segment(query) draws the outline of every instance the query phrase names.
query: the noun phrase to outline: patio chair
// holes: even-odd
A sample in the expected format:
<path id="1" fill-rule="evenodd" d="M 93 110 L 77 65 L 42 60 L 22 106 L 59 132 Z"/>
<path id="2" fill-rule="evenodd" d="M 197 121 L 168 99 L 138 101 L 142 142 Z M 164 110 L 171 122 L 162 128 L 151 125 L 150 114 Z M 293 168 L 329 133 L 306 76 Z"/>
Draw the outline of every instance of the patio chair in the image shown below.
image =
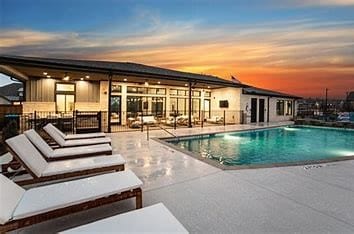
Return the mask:
<path id="1" fill-rule="evenodd" d="M 41 153 L 47 161 L 53 161 L 85 157 L 103 155 L 112 155 L 112 147 L 108 144 L 103 144 L 84 146 L 72 147 L 52 149 L 34 129 L 32 129 L 24 132 L 25 135 L 31 142 Z"/>
<path id="2" fill-rule="evenodd" d="M 47 162 L 31 142 L 27 139 L 25 135 L 22 134 L 6 140 L 7 147 L 10 152 L 22 165 L 33 178 L 15 182 L 21 185 L 29 184 L 75 177 L 93 174 L 124 170 L 125 159 L 120 155 L 111 155 L 103 157 L 102 156 L 65 160 L 51 162 Z"/>
<path id="3" fill-rule="evenodd" d="M 16 184 L 5 176 L 0 175 L 0 185 L 1 189 L 0 204 L 0 233 L 18 229 L 48 220 L 85 210 L 126 199 L 135 198 L 137 209 L 142 207 L 142 191 L 141 189 L 142 183 L 136 175 L 131 171 L 125 171 L 99 175 L 85 178 L 32 188 L 26 190 Z"/>
<path id="4" fill-rule="evenodd" d="M 152 125 L 158 124 L 157 123 L 157 121 L 154 116 L 138 116 L 137 119 L 137 121 L 142 122 L 143 119 L 143 124 Z"/>
<path id="5" fill-rule="evenodd" d="M 212 116 L 211 118 L 207 119 L 207 122 L 216 124 L 223 123 L 224 121 L 224 117 L 220 116 Z"/>
<path id="6" fill-rule="evenodd" d="M 45 127 L 50 130 L 55 132 L 59 135 L 65 140 L 75 140 L 82 139 L 95 138 L 106 137 L 106 134 L 102 132 L 95 133 L 77 134 L 65 134 L 60 130 L 52 124 L 50 123 L 48 123 Z"/>
<path id="7" fill-rule="evenodd" d="M 88 138 L 84 139 L 69 140 L 65 140 L 61 135 L 50 127 L 50 125 L 47 125 L 44 127 L 43 128 L 50 137 L 61 147 L 68 147 L 83 146 L 100 144 L 111 143 L 111 139 L 107 137 Z"/>
<path id="8" fill-rule="evenodd" d="M 81 226 L 61 232 L 59 232 L 63 234 L 86 233 L 108 233 L 116 230 L 122 233 L 189 233 L 183 226 L 173 215 L 162 203 L 159 203 L 154 205 L 122 214 L 103 219 L 98 221 Z"/>

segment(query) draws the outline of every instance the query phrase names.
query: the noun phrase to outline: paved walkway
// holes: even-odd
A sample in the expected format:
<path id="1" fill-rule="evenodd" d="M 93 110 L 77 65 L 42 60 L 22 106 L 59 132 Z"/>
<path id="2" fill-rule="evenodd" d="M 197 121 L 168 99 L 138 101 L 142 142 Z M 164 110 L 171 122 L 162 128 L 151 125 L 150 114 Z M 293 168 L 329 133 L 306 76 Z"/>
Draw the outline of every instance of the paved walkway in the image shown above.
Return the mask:
<path id="1" fill-rule="evenodd" d="M 133 170 L 144 183 L 143 192 L 144 207 L 161 201 L 166 205 L 182 224 L 192 233 L 262 233 L 266 232 L 277 233 L 291 232 L 310 233 L 321 233 L 325 232 L 340 233 L 354 233 L 354 161 L 347 161 L 325 164 L 316 167 L 304 166 L 258 169 L 223 171 L 172 149 L 153 140 L 146 141 L 146 132 L 112 133 L 112 143 L 115 152 L 120 153 L 128 160 L 127 167 Z M 21 231 L 26 233 L 55 232 L 130 210 L 134 207 L 134 201 L 125 201 L 50 221 L 27 228 Z M 234 130 L 263 127 L 254 125 L 237 125 L 206 128 L 180 129 L 176 130 L 173 134 L 180 135 Z M 158 137 L 169 136 L 165 131 L 150 131 L 150 137 Z"/>

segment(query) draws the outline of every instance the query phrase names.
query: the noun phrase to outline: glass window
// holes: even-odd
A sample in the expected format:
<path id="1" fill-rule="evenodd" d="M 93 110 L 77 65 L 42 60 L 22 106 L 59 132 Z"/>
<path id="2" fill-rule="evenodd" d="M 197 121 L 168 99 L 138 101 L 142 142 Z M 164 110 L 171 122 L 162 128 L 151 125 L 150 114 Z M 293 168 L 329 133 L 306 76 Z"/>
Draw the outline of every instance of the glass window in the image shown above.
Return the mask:
<path id="1" fill-rule="evenodd" d="M 176 96 L 177 94 L 177 89 L 170 89 L 170 95 L 172 96 Z"/>
<path id="2" fill-rule="evenodd" d="M 142 112 L 142 97 L 130 96 L 128 96 L 127 99 L 127 112 L 133 113 Z"/>
<path id="3" fill-rule="evenodd" d="M 193 96 L 200 97 L 201 93 L 200 91 L 193 91 Z"/>
<path id="4" fill-rule="evenodd" d="M 178 90 L 178 94 L 177 92 L 178 96 L 186 96 L 186 93 L 188 93 L 184 90 Z"/>
<path id="5" fill-rule="evenodd" d="M 292 115 L 293 111 L 292 108 L 293 110 L 293 102 L 291 101 L 287 101 L 285 102 L 286 104 L 286 115 Z"/>
<path id="6" fill-rule="evenodd" d="M 158 88 L 157 90 L 157 94 L 161 95 L 165 95 L 166 93 L 166 89 L 164 88 Z"/>
<path id="7" fill-rule="evenodd" d="M 276 107 L 276 111 L 277 115 L 284 115 L 284 100 L 277 100 Z"/>
<path id="8" fill-rule="evenodd" d="M 65 92 L 74 92 L 75 90 L 75 84 L 68 84 L 60 83 L 56 83 L 56 91 Z"/>
<path id="9" fill-rule="evenodd" d="M 204 95 L 206 97 L 211 97 L 211 92 L 207 91 L 206 91 Z"/>
<path id="10" fill-rule="evenodd" d="M 136 87 L 128 86 L 127 88 L 127 92 L 130 93 L 137 93 L 138 91 L 138 87 Z"/>
<path id="11" fill-rule="evenodd" d="M 156 94 L 157 93 L 157 89 L 155 88 L 149 88 L 148 90 L 148 94 Z"/>
<path id="12" fill-rule="evenodd" d="M 121 85 L 112 84 L 112 90 L 110 91 L 115 92 L 121 92 Z"/>

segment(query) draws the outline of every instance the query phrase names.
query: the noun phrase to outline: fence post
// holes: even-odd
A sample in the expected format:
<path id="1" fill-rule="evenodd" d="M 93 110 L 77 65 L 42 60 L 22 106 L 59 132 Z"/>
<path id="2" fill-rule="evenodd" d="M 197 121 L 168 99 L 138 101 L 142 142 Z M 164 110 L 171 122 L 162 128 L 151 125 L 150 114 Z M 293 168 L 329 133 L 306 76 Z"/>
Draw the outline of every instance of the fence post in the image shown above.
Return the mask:
<path id="1" fill-rule="evenodd" d="M 143 115 L 144 117 L 143 110 L 141 113 L 141 132 L 143 132 L 144 124 Z"/>
<path id="2" fill-rule="evenodd" d="M 74 126 L 75 118 L 74 119 L 75 115 L 75 111 L 73 109 L 72 117 L 71 126 L 71 130 L 73 134 L 75 133 L 74 130 L 75 130 Z"/>
<path id="3" fill-rule="evenodd" d="M 77 119 L 78 113 L 80 111 L 76 110 L 75 113 L 75 133 L 77 133 L 78 121 L 78 117 Z"/>
<path id="4" fill-rule="evenodd" d="M 174 115 L 173 113 L 174 121 L 174 130 L 176 130 L 177 124 L 176 120 L 177 122 L 177 113 L 175 109 L 174 111 Z"/>
<path id="5" fill-rule="evenodd" d="M 34 125 L 33 129 L 37 130 L 37 113 L 38 112 L 34 111 Z"/>
<path id="6" fill-rule="evenodd" d="M 201 128 L 203 128 L 204 122 L 204 111 L 202 111 L 201 122 Z"/>
<path id="7" fill-rule="evenodd" d="M 224 110 L 223 115 L 223 123 L 225 127 L 226 124 L 226 110 Z"/>
<path id="8" fill-rule="evenodd" d="M 102 114 L 100 110 L 98 113 L 98 124 L 99 132 L 102 132 L 102 127 L 101 124 L 102 126 L 101 120 Z"/>
<path id="9" fill-rule="evenodd" d="M 147 141 L 149 141 L 149 125 L 147 125 Z"/>

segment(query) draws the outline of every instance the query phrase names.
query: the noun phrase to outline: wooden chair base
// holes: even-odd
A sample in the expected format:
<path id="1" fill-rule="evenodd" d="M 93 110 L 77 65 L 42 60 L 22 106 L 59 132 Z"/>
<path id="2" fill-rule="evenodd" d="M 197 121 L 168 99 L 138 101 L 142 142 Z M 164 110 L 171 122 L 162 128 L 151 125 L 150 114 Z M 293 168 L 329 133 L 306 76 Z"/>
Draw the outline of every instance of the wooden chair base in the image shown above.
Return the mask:
<path id="1" fill-rule="evenodd" d="M 141 188 L 137 188 L 132 190 L 123 192 L 119 194 L 115 194 L 107 197 L 101 198 L 94 200 L 71 206 L 62 208 L 33 216 L 17 220 L 14 220 L 10 222 L 0 226 L 0 233 L 3 233 L 21 228 L 42 222 L 59 217 L 86 210 L 108 204 L 127 199 L 136 197 L 136 209 L 142 208 L 142 192 Z"/>

